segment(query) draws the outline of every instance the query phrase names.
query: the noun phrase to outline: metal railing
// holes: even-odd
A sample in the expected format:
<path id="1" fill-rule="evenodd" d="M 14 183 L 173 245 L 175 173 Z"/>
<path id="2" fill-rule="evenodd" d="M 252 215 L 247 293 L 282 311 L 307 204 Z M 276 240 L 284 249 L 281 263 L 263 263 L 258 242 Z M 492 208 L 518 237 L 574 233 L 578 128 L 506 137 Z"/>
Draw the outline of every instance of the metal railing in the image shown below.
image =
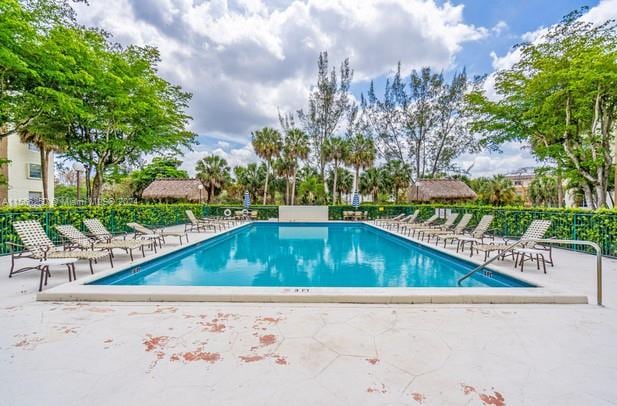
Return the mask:
<path id="1" fill-rule="evenodd" d="M 596 258 L 596 291 L 597 305 L 602 306 L 602 250 L 597 243 L 590 241 L 571 240 L 563 239 L 525 239 L 523 240 L 519 240 L 512 244 L 495 256 L 490 258 L 480 265 L 457 280 L 457 283 L 460 287 L 462 282 L 480 270 L 484 269 L 489 264 L 493 262 L 498 258 L 503 256 L 504 252 L 510 252 L 518 246 L 526 243 L 557 244 L 582 245 L 591 247 L 595 250 Z"/>

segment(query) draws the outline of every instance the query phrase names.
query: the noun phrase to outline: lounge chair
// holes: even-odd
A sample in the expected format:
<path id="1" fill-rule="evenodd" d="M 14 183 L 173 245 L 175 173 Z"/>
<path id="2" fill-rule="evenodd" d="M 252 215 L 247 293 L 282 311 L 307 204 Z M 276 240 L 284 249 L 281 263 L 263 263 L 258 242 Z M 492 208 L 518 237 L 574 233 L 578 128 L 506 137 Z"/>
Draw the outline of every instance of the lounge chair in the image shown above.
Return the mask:
<path id="1" fill-rule="evenodd" d="M 444 223 L 436 225 L 429 225 L 426 227 L 421 228 L 417 228 L 414 230 L 414 234 L 417 233 L 419 239 L 423 240 L 425 236 L 428 232 L 435 231 L 447 231 L 451 230 L 454 226 L 454 224 L 460 213 L 452 213 L 448 215 Z"/>
<path id="2" fill-rule="evenodd" d="M 484 215 L 474 229 L 467 235 L 462 233 L 457 233 L 437 236 L 436 244 L 438 244 L 440 239 L 444 240 L 444 249 L 448 241 L 457 242 L 457 254 L 459 251 L 463 252 L 466 243 L 470 243 L 471 247 L 471 255 L 473 255 L 473 244 L 484 244 L 484 240 L 494 217 L 493 215 Z M 492 235 L 490 238 L 495 239 Z"/>
<path id="3" fill-rule="evenodd" d="M 202 219 L 198 219 L 191 210 L 186 210 L 185 212 L 189 220 L 189 223 L 185 224 L 185 232 L 194 231 L 200 232 L 202 231 L 206 231 L 210 229 L 216 232 L 217 230 L 216 228 L 217 224 L 209 220 Z M 220 225 L 219 226 L 219 230 L 221 230 Z"/>
<path id="4" fill-rule="evenodd" d="M 163 229 L 152 229 L 135 222 L 131 222 L 126 225 L 135 231 L 136 236 L 143 238 L 149 239 L 153 239 L 158 241 L 160 246 L 162 247 L 162 243 L 165 243 L 165 237 L 178 237 L 179 239 L 180 245 L 182 245 L 182 238 L 185 237 L 188 244 L 189 241 L 187 232 L 173 232 L 167 231 Z"/>
<path id="5" fill-rule="evenodd" d="M 406 224 L 413 224 L 416 220 L 420 212 L 417 208 L 412 214 L 407 215 L 403 215 L 403 217 L 395 220 L 385 221 L 387 222 L 382 223 L 382 226 L 389 229 L 396 227 L 397 231 L 402 226 Z"/>
<path id="6" fill-rule="evenodd" d="M 397 231 L 403 234 L 406 230 L 408 236 L 413 233 L 414 235 L 416 229 L 420 229 L 424 228 L 425 229 L 431 225 L 440 218 L 436 212 L 431 217 L 424 221 L 419 223 L 408 224 L 404 224 L 400 226 L 400 227 Z"/>
<path id="7" fill-rule="evenodd" d="M 447 229 L 445 230 L 441 229 L 435 230 L 430 230 L 424 233 L 429 243 L 433 236 L 436 238 L 436 244 L 439 240 L 439 237 L 442 236 L 458 234 L 462 234 L 468 225 L 471 220 L 473 216 L 471 213 L 467 213 L 462 216 L 460 221 L 454 226 L 452 230 Z"/>
<path id="8" fill-rule="evenodd" d="M 120 240 L 118 239 L 126 240 L 128 234 L 124 232 L 110 232 L 102 223 L 99 219 L 93 218 L 95 219 L 86 219 L 82 221 L 88 230 L 88 236 L 100 242 L 108 242 L 112 240 Z"/>
<path id="9" fill-rule="evenodd" d="M 402 213 L 395 216 L 391 217 L 380 218 L 375 221 L 376 225 L 380 225 L 381 226 L 385 224 L 385 223 L 397 221 L 402 219 L 406 216 L 405 213 Z"/>
<path id="10" fill-rule="evenodd" d="M 254 221 L 254 220 L 258 220 L 258 211 L 256 210 L 254 210 L 250 212 L 250 219 Z"/>
<path id="11" fill-rule="evenodd" d="M 417 209 L 413 213 L 402 220 L 391 226 L 390 228 L 394 228 L 395 225 L 396 227 L 396 232 L 397 232 L 402 228 L 408 226 L 406 225 L 411 225 L 416 224 L 420 211 L 421 210 Z"/>
<path id="12" fill-rule="evenodd" d="M 22 248 L 26 251 L 20 253 L 12 252 L 11 260 L 12 262 L 9 277 L 22 272 L 33 269 L 40 269 L 40 265 L 32 267 L 27 267 L 15 270 L 15 260 L 25 258 L 36 259 L 42 262 L 53 259 L 67 259 L 74 258 L 80 260 L 88 260 L 91 273 L 93 274 L 93 263 L 102 258 L 108 257 L 111 265 L 113 268 L 113 262 L 111 253 L 106 250 L 83 250 L 63 251 L 58 249 L 47 235 L 39 222 L 35 220 L 28 220 L 13 222 L 13 226 L 23 244 L 18 244 L 10 242 L 6 243 L 13 248 Z"/>
<path id="13" fill-rule="evenodd" d="M 542 260 L 544 269 L 544 273 L 546 273 L 546 262 L 548 262 L 553 266 L 552 254 L 552 250 L 550 246 L 546 246 L 533 242 L 528 242 L 511 250 L 510 253 L 515 261 L 515 268 L 520 263 L 522 272 L 525 260 L 534 260 L 533 255 L 536 255 L 537 265 L 539 270 L 539 261 Z M 516 240 L 506 236 L 503 243 L 481 244 L 476 244 L 472 247 L 478 252 L 482 250 L 485 254 L 485 261 L 490 253 L 496 250 L 501 259 L 505 258 L 506 252 Z M 533 220 L 525 232 L 520 238 L 520 240 L 533 239 L 542 239 L 552 224 L 550 220 Z M 545 256 L 544 253 L 548 253 L 548 261 Z"/>
<path id="14" fill-rule="evenodd" d="M 98 249 L 111 251 L 114 249 L 122 249 L 130 255 L 131 261 L 134 261 L 133 250 L 138 249 L 142 252 L 142 256 L 145 257 L 144 246 L 150 244 L 147 242 L 135 240 L 111 240 L 106 242 L 102 242 L 92 238 L 87 237 L 85 234 L 72 225 L 56 225 L 55 227 L 66 242 L 64 246 L 66 250 L 80 249 L 83 250 L 94 250 Z"/>

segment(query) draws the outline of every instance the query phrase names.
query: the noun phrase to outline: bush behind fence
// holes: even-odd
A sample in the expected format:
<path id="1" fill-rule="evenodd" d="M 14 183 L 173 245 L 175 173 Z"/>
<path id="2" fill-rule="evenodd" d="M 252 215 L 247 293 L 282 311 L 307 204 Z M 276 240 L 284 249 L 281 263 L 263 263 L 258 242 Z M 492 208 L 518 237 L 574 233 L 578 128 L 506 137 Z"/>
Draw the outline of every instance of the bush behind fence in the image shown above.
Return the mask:
<path id="1" fill-rule="evenodd" d="M 604 254 L 610 256 L 617 256 L 617 210 L 599 210 L 594 212 L 578 209 L 500 207 L 469 205 L 423 205 L 362 205 L 358 210 L 367 211 L 370 219 L 395 215 L 401 213 L 410 213 L 419 208 L 421 220 L 430 217 L 435 210 L 443 208 L 462 213 L 473 213 L 471 226 L 475 225 L 484 214 L 494 214 L 495 218 L 492 227 L 496 235 L 520 236 L 533 219 L 545 219 L 553 221 L 547 237 L 595 241 L 601 246 Z M 187 223 L 185 210 L 193 210 L 196 215 L 223 216 L 225 209 L 242 210 L 241 206 L 225 205 L 181 204 L 135 204 L 108 206 L 18 207 L 9 207 L 0 209 L 0 254 L 5 254 L 9 252 L 6 241 L 20 242 L 12 226 L 13 221 L 32 219 L 40 221 L 48 234 L 55 242 L 60 242 L 54 226 L 58 224 L 72 224 L 83 230 L 83 219 L 100 218 L 112 232 L 127 231 L 126 223 L 133 221 L 152 226 L 165 226 Z M 257 210 L 262 220 L 278 217 L 278 206 L 253 206 L 252 210 Z M 343 211 L 354 210 L 352 206 L 329 206 L 329 218 L 333 220 L 341 220 Z M 578 249 L 574 245 L 570 249 Z"/>
<path id="2" fill-rule="evenodd" d="M 592 211 L 581 209 L 538 208 L 506 207 L 467 205 L 422 204 L 420 205 L 363 205 L 358 210 L 367 211 L 371 219 L 404 213 L 411 214 L 414 210 L 420 209 L 420 219 L 425 219 L 431 216 L 436 209 L 449 209 L 455 212 L 474 214 L 469 226 L 475 226 L 482 216 L 486 214 L 491 214 L 495 216 L 491 228 L 496 235 L 503 236 L 521 236 L 533 219 L 543 219 L 552 221 L 551 227 L 546 234 L 547 238 L 569 239 L 594 241 L 600 245 L 604 255 L 617 257 L 617 210 L 602 210 Z M 330 206 L 329 211 L 330 219 L 342 219 L 342 211 L 354 210 L 352 206 Z M 593 252 L 589 247 L 570 246 L 565 248 L 587 252 Z"/>

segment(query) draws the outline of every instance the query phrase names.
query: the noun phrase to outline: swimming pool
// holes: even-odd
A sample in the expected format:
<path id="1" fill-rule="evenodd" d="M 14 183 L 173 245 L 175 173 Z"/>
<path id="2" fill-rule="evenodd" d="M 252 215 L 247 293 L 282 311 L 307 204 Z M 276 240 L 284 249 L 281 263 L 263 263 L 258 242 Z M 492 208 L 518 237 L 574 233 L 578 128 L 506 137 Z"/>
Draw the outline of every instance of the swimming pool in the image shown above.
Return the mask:
<path id="1" fill-rule="evenodd" d="M 457 279 L 474 268 L 474 264 L 399 237 L 366 224 L 358 223 L 259 223 L 252 223 L 202 242 L 91 282 L 91 285 L 202 286 L 304 287 L 457 287 Z M 535 287 L 525 282 L 494 271 L 485 273 L 478 272 L 464 282 L 462 287 Z"/>

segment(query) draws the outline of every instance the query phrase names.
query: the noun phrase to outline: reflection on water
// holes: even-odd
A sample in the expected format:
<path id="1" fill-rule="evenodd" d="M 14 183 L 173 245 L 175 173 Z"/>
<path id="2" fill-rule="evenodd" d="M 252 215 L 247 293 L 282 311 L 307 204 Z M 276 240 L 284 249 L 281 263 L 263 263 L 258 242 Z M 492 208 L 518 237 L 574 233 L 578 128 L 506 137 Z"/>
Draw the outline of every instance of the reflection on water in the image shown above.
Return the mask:
<path id="1" fill-rule="evenodd" d="M 442 287 L 455 286 L 458 278 L 472 268 L 469 264 L 408 243 L 367 226 L 356 224 L 279 225 L 275 223 L 261 224 L 252 225 L 203 246 L 157 264 L 155 272 L 142 272 L 122 281 L 121 284 L 231 286 L 349 287 Z M 479 277 L 467 279 L 467 286 L 501 286 L 498 282 Z"/>

